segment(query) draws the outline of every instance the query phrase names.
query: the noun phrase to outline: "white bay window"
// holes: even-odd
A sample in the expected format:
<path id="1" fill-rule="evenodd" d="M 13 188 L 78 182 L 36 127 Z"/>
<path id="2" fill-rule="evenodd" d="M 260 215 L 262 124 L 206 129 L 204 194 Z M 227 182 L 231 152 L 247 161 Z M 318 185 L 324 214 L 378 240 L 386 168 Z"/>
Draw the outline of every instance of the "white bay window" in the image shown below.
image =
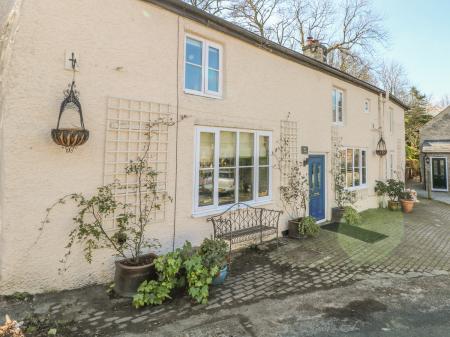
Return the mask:
<path id="1" fill-rule="evenodd" d="M 194 213 L 200 213 L 224 209 L 237 202 L 244 202 L 248 204 L 271 201 L 271 186 L 272 166 L 270 153 L 271 145 L 271 132 L 217 128 L 199 127 L 196 131 L 197 147 L 196 151 Z"/>

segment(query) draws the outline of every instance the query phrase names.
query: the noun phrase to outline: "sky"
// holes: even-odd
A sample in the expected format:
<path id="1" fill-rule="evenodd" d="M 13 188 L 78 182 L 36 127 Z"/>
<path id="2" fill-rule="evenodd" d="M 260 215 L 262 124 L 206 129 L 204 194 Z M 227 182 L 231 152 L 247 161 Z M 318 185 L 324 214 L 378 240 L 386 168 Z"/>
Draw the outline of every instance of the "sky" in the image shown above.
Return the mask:
<path id="1" fill-rule="evenodd" d="M 374 7 L 385 19 L 385 25 L 390 35 L 387 50 L 382 50 L 380 54 L 386 58 L 395 60 L 403 65 L 411 82 L 435 101 L 439 100 L 444 95 L 450 95 L 450 0 L 372 0 Z"/>

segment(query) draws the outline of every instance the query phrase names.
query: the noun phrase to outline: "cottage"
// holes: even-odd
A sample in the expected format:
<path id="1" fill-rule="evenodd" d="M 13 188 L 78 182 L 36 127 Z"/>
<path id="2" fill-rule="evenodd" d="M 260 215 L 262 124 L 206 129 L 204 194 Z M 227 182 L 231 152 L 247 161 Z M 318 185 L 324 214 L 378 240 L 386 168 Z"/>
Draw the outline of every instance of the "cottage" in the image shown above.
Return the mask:
<path id="1" fill-rule="evenodd" d="M 449 192 L 449 181 L 448 183 L 450 173 L 448 165 L 450 158 L 450 105 L 437 115 L 420 129 L 420 159 L 422 180 L 425 189 L 438 192 Z"/>
<path id="2" fill-rule="evenodd" d="M 160 240 L 163 252 L 179 246 L 187 239 L 196 244 L 212 233 L 212 225 L 205 220 L 237 201 L 281 210 L 279 192 L 280 174 L 274 167 L 272 152 L 281 135 L 291 139 L 291 154 L 310 166 L 310 183 L 316 188 L 308 211 L 320 221 L 330 219 L 335 204 L 331 171 L 333 144 L 339 139 L 345 150 L 346 188 L 357 191 L 357 207 L 361 210 L 378 206 L 374 189 L 375 180 L 402 175 L 404 167 L 404 105 L 378 88 L 327 65 L 321 48 L 308 48 L 301 54 L 275 44 L 177 0 L 69 1 L 39 0 L 9 0 L 2 3 L 0 49 L 1 154 L 0 293 L 19 291 L 37 292 L 78 287 L 111 279 L 113 260 L 109 251 L 96 253 L 91 265 L 84 262 L 82 252 L 74 250 L 67 271 L 59 276 L 57 263 L 63 255 L 74 209 L 69 204 L 59 209 L 43 232 L 38 229 L 48 207 L 65 194 L 73 192 L 93 193 L 99 185 L 120 179 L 125 164 L 138 154 L 148 120 L 169 117 L 178 122 L 172 127 L 159 130 L 151 148 L 152 162 L 159 172 L 159 190 L 174 198 L 158 211 L 150 235 Z M 51 139 L 50 132 L 56 125 L 63 97 L 62 92 L 73 79 L 73 64 L 75 68 L 75 79 L 89 140 L 68 154 Z M 79 126 L 78 109 L 64 113 L 61 123 Z M 387 155 L 380 157 L 375 153 L 381 134 L 386 142 Z M 135 196 L 131 190 L 124 190 L 122 197 L 131 202 Z M 280 221 L 280 231 L 286 228 L 286 215 Z M 321 42 L 311 40 L 312 47 Z"/>

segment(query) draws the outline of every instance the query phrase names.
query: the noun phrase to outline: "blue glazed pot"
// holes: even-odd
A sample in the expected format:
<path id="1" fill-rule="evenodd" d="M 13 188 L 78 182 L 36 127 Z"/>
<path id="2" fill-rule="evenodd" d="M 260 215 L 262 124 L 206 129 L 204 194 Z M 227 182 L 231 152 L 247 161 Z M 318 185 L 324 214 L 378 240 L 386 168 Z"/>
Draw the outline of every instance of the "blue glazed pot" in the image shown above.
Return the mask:
<path id="1" fill-rule="evenodd" d="M 212 285 L 222 285 L 225 281 L 226 278 L 228 274 L 228 265 L 225 265 L 219 272 L 217 276 L 212 280 Z"/>

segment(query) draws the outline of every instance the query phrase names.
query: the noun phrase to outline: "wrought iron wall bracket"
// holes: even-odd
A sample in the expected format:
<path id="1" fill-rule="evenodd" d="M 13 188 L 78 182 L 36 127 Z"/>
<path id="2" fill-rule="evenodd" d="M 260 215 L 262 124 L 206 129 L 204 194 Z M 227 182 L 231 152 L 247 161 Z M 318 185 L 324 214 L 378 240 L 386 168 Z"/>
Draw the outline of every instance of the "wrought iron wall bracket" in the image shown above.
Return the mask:
<path id="1" fill-rule="evenodd" d="M 79 98 L 79 93 L 76 89 L 75 78 L 73 78 L 72 82 L 67 90 L 64 91 L 65 97 L 61 104 L 58 118 L 57 127 L 51 131 L 52 138 L 55 143 L 64 147 L 67 152 L 72 152 L 75 147 L 82 145 L 89 139 L 89 131 L 85 128 L 82 111 L 82 107 Z M 61 117 L 67 108 L 74 108 L 78 112 L 80 119 L 80 128 L 60 128 Z M 76 59 L 72 55 L 72 68 L 75 76 Z"/>

